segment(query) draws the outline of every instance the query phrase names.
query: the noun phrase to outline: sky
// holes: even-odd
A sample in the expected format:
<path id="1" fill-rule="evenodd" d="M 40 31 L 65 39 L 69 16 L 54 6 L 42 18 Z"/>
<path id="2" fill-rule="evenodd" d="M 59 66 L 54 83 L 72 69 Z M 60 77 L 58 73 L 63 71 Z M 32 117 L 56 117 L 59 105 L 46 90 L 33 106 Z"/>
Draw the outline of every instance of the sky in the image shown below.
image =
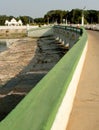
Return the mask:
<path id="1" fill-rule="evenodd" d="M 44 16 L 48 11 L 53 10 L 61 9 L 62 10 L 69 10 L 69 11 L 73 9 L 78 9 L 76 8 L 83 9 L 86 5 L 86 10 L 90 10 L 91 9 L 95 10 L 99 10 L 99 0 L 0 0 L 0 15 L 9 15 L 7 16 L 11 15 L 16 17 L 21 16 L 32 16 L 30 17 L 35 18 L 44 17 Z"/>

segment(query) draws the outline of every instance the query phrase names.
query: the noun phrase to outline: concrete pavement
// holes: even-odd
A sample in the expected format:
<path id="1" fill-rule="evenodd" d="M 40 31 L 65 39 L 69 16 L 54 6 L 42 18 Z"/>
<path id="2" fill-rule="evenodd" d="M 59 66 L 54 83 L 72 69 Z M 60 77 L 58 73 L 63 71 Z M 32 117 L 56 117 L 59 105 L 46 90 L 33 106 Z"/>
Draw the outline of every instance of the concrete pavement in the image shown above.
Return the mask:
<path id="1" fill-rule="evenodd" d="M 99 130 L 99 32 L 93 31 L 88 31 L 88 49 L 84 65 L 80 80 L 79 82 L 77 91 L 73 107 L 70 117 L 70 119 L 66 130 Z"/>

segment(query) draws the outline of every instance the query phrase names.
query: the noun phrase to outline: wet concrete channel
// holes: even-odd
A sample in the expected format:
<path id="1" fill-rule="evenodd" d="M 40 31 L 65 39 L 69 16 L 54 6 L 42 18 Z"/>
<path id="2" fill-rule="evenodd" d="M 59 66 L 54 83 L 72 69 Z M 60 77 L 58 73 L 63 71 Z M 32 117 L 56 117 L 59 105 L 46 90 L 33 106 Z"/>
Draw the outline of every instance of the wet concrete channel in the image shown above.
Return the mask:
<path id="1" fill-rule="evenodd" d="M 53 36 L 49 36 L 51 37 L 44 37 L 37 39 L 29 38 L 27 37 L 21 38 L 15 41 L 6 51 L 2 52 L 0 52 L 0 120 L 4 119 L 12 109 L 14 109 L 17 104 L 25 97 L 30 90 L 34 88 L 39 81 L 52 69 L 55 65 L 64 55 L 67 51 L 59 42 L 55 40 Z"/>

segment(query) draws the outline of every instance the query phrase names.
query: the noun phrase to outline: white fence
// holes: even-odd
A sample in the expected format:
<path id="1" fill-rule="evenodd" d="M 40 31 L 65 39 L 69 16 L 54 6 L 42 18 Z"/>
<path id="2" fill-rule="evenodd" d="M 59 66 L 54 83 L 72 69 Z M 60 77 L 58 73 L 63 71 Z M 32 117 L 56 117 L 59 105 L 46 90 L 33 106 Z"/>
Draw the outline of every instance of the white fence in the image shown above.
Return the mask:
<path id="1" fill-rule="evenodd" d="M 24 26 L 0 26 L 0 31 L 2 29 L 6 30 L 7 28 L 8 30 L 13 29 L 13 30 L 16 29 L 27 29 L 38 28 L 38 26 L 31 26 L 28 25 Z"/>
<path id="2" fill-rule="evenodd" d="M 85 28 L 87 29 L 99 31 L 99 24 L 92 24 L 88 25 L 84 25 Z"/>

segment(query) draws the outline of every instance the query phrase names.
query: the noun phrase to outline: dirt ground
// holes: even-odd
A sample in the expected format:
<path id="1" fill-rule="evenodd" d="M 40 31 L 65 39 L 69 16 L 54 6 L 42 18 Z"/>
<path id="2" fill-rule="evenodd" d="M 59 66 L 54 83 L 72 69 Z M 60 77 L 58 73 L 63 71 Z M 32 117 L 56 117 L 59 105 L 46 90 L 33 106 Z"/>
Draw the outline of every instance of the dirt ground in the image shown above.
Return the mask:
<path id="1" fill-rule="evenodd" d="M 10 39 L 14 38 L 12 39 L 16 38 L 20 38 L 25 37 L 27 32 L 26 33 L 26 29 L 0 29 L 0 39 L 8 39 L 12 38 Z"/>

